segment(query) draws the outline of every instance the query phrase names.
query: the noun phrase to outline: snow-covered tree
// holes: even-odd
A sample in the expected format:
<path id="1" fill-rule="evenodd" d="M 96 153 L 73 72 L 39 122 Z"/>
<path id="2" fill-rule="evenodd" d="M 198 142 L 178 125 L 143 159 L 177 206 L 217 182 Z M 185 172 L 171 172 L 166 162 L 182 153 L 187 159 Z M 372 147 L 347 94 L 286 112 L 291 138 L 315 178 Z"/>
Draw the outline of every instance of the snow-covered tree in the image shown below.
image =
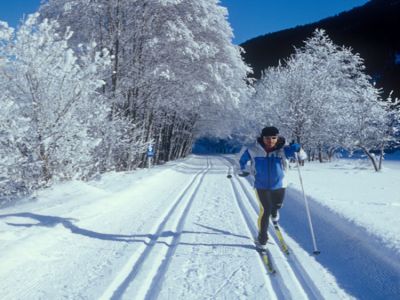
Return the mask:
<path id="1" fill-rule="evenodd" d="M 387 122 L 386 121 L 387 128 L 385 136 L 386 136 L 385 141 L 384 148 L 386 147 L 394 149 L 400 147 L 400 98 L 392 98 L 392 91 L 387 98 L 382 104 L 382 105 L 386 112 Z"/>
<path id="2" fill-rule="evenodd" d="M 106 51 L 93 53 L 94 44 L 90 47 L 80 47 L 79 57 L 69 47 L 67 41 L 73 34 L 68 28 L 62 36 L 58 31 L 58 25 L 56 21 L 50 21 L 46 19 L 42 22 L 37 22 L 37 15 L 31 15 L 8 39 L 2 43 L 3 63 L 1 70 L 5 93 L 1 97 L 6 101 L 14 103 L 18 108 L 15 114 L 29 120 L 29 134 L 19 138 L 23 155 L 40 165 L 39 180 L 43 183 L 47 183 L 54 178 L 82 178 L 91 171 L 93 151 L 101 141 L 101 135 L 99 130 L 105 126 L 107 114 L 109 109 L 102 96 L 96 91 L 104 85 L 104 81 L 99 79 L 99 75 L 110 60 Z"/>
<path id="3" fill-rule="evenodd" d="M 29 136 L 30 123 L 30 119 L 21 114 L 20 107 L 9 88 L 8 83 L 9 79 L 8 70 L 8 64 L 10 57 L 6 50 L 9 42 L 14 34 L 14 29 L 10 28 L 6 22 L 0 22 L 0 88 L 2 92 L 0 95 L 0 197 L 13 195 L 19 193 L 24 193 L 35 187 L 33 180 L 37 166 L 33 160 L 26 143 Z"/>
<path id="4" fill-rule="evenodd" d="M 270 68 L 265 71 L 262 78 L 257 84 L 257 92 L 254 101 L 259 104 L 258 114 L 267 114 L 263 117 L 259 116 L 263 119 L 279 125 L 285 135 L 310 148 L 318 147 L 316 141 L 321 142 L 321 135 L 325 132 L 329 118 L 329 105 L 331 105 L 333 95 L 331 90 L 334 85 L 334 80 L 330 72 L 331 65 L 332 63 L 330 59 L 336 51 L 336 46 L 324 35 L 323 31 L 316 31 L 313 37 L 307 41 L 304 48 L 296 49 L 295 55 L 293 55 L 282 64 L 275 68 Z"/>
<path id="5" fill-rule="evenodd" d="M 106 86 L 105 93 L 113 104 L 113 115 L 123 115 L 135 123 L 140 124 L 144 141 L 153 141 L 156 146 L 156 160 L 168 160 L 188 154 L 194 134 L 202 135 L 206 130 L 220 134 L 227 134 L 233 127 L 221 121 L 227 113 L 234 114 L 236 105 L 249 90 L 245 80 L 249 69 L 242 61 L 239 47 L 232 45 L 232 31 L 226 19 L 227 10 L 219 6 L 218 0 L 204 0 L 194 1 L 138 0 L 134 1 L 120 0 L 102 0 L 87 2 L 72 0 L 51 0 L 42 6 L 41 10 L 46 17 L 58 18 L 63 27 L 72 26 L 72 31 L 80 31 L 70 40 L 73 48 L 80 43 L 94 40 L 102 47 L 107 47 L 112 55 L 112 62 Z"/>
<path id="6" fill-rule="evenodd" d="M 287 136 L 300 142 L 308 151 L 316 151 L 321 161 L 324 152 L 330 155 L 340 147 L 350 150 L 362 149 L 371 160 L 376 170 L 378 170 L 377 164 L 371 151 L 378 149 L 387 130 L 385 124 L 388 115 L 383 108 L 380 99 L 380 92 L 371 82 L 370 78 L 365 72 L 363 61 L 358 54 L 354 54 L 350 48 L 337 46 L 329 39 L 324 30 L 316 30 L 302 48 L 295 49 L 295 53 L 280 66 L 266 70 L 262 78 L 256 85 L 257 94 L 253 100 L 256 105 L 257 117 L 266 120 L 270 120 L 282 128 Z"/>
<path id="7" fill-rule="evenodd" d="M 337 116 L 338 125 L 341 130 L 341 145 L 345 148 L 351 151 L 361 149 L 368 156 L 377 172 L 379 167 L 374 154 L 370 151 L 379 149 L 385 137 L 387 113 L 382 106 L 381 91 L 374 86 L 371 79 L 365 72 L 365 67 L 362 58 L 357 54 L 352 53 L 352 49 L 343 47 L 339 53 L 339 60 L 341 69 L 343 74 L 339 83 L 340 90 L 345 92 L 336 101 L 340 113 L 342 117 Z"/>

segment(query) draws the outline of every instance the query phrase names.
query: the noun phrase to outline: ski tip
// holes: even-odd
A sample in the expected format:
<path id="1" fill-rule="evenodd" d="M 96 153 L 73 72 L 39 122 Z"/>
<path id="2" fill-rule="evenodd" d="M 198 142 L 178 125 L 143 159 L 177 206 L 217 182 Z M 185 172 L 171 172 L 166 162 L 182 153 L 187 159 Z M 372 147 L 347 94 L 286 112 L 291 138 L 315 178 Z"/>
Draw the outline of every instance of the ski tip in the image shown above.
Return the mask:
<path id="1" fill-rule="evenodd" d="M 314 255 L 319 255 L 321 252 L 318 250 L 314 251 L 313 252 Z"/>

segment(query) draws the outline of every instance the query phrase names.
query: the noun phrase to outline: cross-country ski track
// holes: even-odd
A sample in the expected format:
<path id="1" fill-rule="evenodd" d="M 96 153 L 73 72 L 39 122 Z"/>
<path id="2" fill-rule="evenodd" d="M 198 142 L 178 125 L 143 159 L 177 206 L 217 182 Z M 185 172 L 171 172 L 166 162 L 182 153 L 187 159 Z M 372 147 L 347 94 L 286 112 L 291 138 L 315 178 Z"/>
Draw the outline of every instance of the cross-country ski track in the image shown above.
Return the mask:
<path id="1" fill-rule="evenodd" d="M 257 234 L 258 204 L 253 190 L 248 180 L 236 176 L 233 171 L 233 158 L 219 156 L 191 156 L 164 168 L 139 171 L 146 175 L 133 180 L 129 188 L 110 187 L 102 189 L 102 184 L 85 185 L 87 197 L 81 194 L 59 194 L 61 201 L 28 203 L 0 210 L 0 256 L 1 260 L 0 299 L 348 299 L 353 297 L 364 299 L 393 299 L 400 294 L 398 259 L 387 260 L 388 255 L 397 256 L 358 227 L 351 231 L 352 224 L 311 201 L 317 236 L 321 252 L 319 256 L 312 256 L 311 243 L 300 192 L 289 189 L 281 213 L 281 230 L 291 252 L 287 255 L 280 249 L 273 227 L 270 226 L 268 247 L 276 273 L 270 275 L 252 241 Z M 227 179 L 226 174 L 233 174 L 231 179 Z"/>

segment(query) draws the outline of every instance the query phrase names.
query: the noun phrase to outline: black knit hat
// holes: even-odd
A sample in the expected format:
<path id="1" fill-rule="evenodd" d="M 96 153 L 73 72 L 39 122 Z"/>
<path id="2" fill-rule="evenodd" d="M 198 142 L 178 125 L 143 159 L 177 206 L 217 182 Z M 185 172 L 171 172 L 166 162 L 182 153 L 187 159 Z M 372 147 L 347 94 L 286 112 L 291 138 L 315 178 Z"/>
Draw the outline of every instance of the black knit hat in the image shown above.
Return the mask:
<path id="1" fill-rule="evenodd" d="M 261 136 L 275 136 L 279 134 L 279 130 L 275 127 L 271 126 L 273 127 L 266 127 L 262 129 Z"/>

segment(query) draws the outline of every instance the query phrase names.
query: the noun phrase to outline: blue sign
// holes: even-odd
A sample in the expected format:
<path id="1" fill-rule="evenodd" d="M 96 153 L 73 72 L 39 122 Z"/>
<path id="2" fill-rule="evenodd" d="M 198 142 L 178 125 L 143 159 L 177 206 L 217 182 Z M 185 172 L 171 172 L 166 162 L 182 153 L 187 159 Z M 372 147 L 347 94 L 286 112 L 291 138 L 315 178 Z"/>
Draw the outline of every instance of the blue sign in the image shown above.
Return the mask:
<path id="1" fill-rule="evenodd" d="M 153 157 L 154 155 L 154 151 L 152 145 L 149 145 L 147 151 L 147 156 L 149 157 Z"/>

